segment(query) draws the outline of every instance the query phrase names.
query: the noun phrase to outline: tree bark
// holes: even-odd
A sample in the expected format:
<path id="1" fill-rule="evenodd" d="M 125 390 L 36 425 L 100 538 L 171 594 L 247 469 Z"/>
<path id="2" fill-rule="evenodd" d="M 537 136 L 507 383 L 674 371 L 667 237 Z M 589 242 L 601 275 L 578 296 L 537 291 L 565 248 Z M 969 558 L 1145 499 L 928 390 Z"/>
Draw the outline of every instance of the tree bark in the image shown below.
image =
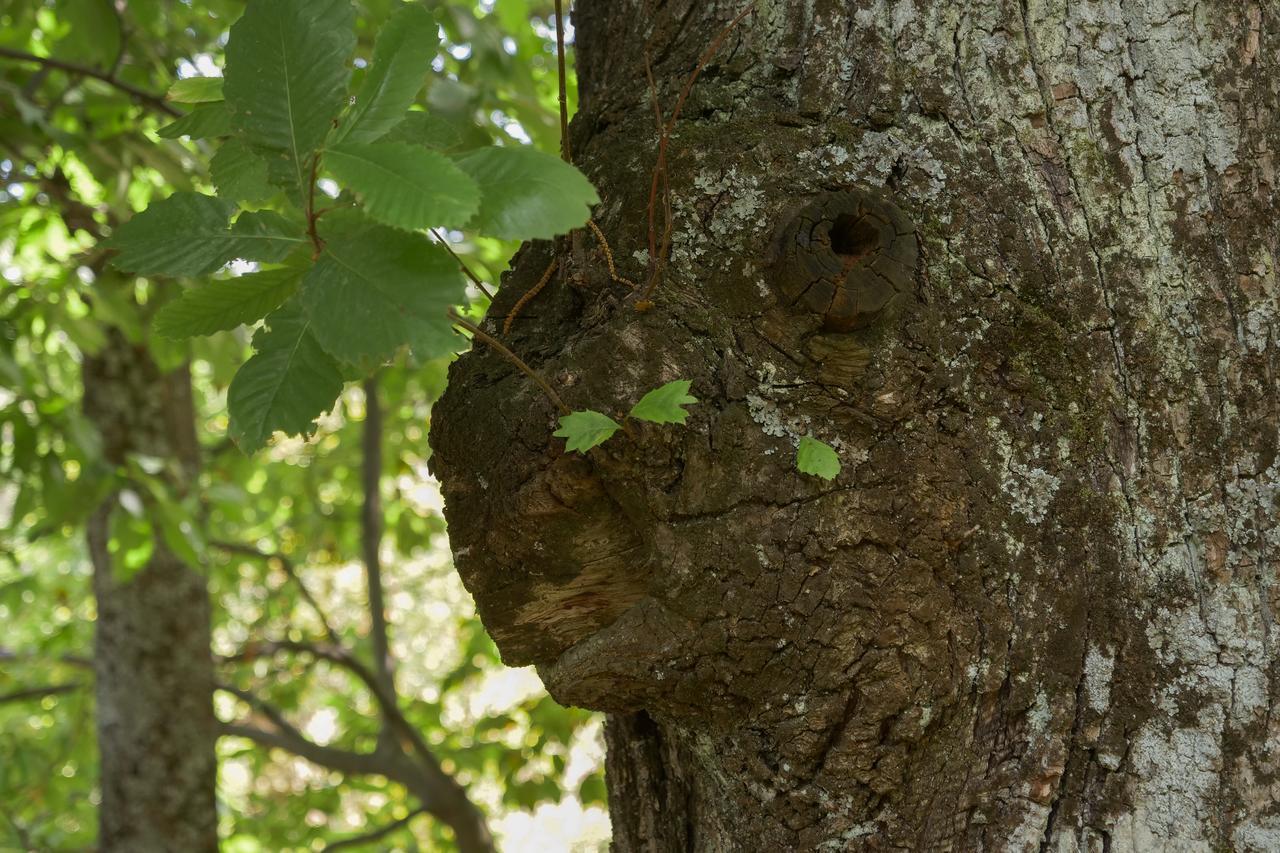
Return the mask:
<path id="1" fill-rule="evenodd" d="M 109 549 L 111 514 L 125 512 L 114 493 L 93 514 L 87 526 L 97 608 L 94 660 L 100 764 L 99 846 L 102 850 L 153 853 L 167 851 L 214 851 L 218 848 L 215 794 L 215 722 L 212 703 L 214 678 L 210 644 L 210 604 L 204 576 L 170 552 L 156 530 L 153 555 L 145 565 L 130 576 Z M 123 465 L 129 456 L 142 455 L 162 460 L 174 487 L 180 491 L 195 478 L 199 460 L 189 374 L 185 366 L 164 375 L 152 360 L 145 346 L 134 345 L 113 329 L 103 350 L 84 362 L 84 407 L 101 431 L 104 457 L 114 465 Z"/>
<path id="2" fill-rule="evenodd" d="M 534 243 L 520 253 L 491 312 L 490 334 L 555 256 L 567 272 L 523 311 L 506 341 L 574 407 L 621 413 L 658 383 L 684 377 L 699 400 L 685 426 L 639 424 L 583 457 L 551 437 L 556 410 L 501 357 L 479 346 L 456 363 L 432 433 L 457 565 L 506 661 L 536 665 L 557 700 L 608 711 L 609 775 L 616 850 L 1280 850 L 1280 738 L 1275 631 L 1280 499 L 1276 145 L 1280 137 L 1280 7 L 1243 0 L 759 0 L 697 79 L 670 141 L 672 256 L 647 312 L 609 276 L 602 254 Z M 581 100 L 572 149 L 604 199 L 594 214 L 623 276 L 645 280 L 651 174 L 659 141 L 644 68 L 647 52 L 665 115 L 742 0 L 582 0 L 575 14 Z M 803 434 L 836 446 L 844 469 L 833 483 L 796 473 L 792 459 Z"/>

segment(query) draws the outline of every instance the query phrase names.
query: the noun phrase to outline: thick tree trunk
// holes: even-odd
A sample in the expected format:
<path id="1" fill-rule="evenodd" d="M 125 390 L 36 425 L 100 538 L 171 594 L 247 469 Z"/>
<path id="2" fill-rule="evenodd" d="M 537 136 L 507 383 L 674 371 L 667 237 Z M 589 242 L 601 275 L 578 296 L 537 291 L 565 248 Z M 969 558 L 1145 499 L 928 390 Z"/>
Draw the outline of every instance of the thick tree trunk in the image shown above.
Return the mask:
<path id="1" fill-rule="evenodd" d="M 1280 562 L 1278 401 L 1280 8 L 1271 0 L 760 0 L 698 79 L 670 143 L 674 250 L 650 311 L 608 278 L 602 256 L 539 243 L 522 252 L 492 312 L 501 318 L 556 254 L 569 274 L 526 308 L 507 341 L 576 407 L 620 412 L 661 381 L 687 377 L 700 401 L 686 426 L 638 426 L 585 457 L 561 452 L 551 405 L 497 354 L 479 348 L 455 364 L 433 435 L 458 566 L 507 661 L 536 664 L 558 700 L 611 711 L 609 773 L 617 850 L 1280 850 L 1280 727 L 1274 623 Z M 581 97 L 573 150 L 605 199 L 595 214 L 624 276 L 643 278 L 647 203 L 657 141 L 643 64 L 647 45 L 660 102 L 669 111 L 704 51 L 744 0 L 582 0 L 576 14 Z M 806 433 L 837 446 L 844 471 L 830 484 L 793 470 L 794 445 Z"/>
<path id="2" fill-rule="evenodd" d="M 114 494 L 90 518 L 88 533 L 97 606 L 94 664 L 95 668 L 101 792 L 99 843 L 101 850 L 134 853 L 217 850 L 217 819 L 215 801 L 215 720 L 212 706 L 213 674 L 210 647 L 210 606 L 204 575 L 169 552 L 157 531 L 154 553 L 144 567 L 129 575 L 109 548 L 111 514 L 126 512 Z M 190 381 L 186 368 L 161 375 L 144 346 L 133 346 L 114 330 L 104 351 L 84 362 L 85 408 L 101 430 L 105 458 L 119 466 L 132 454 L 161 459 L 179 491 L 195 477 L 198 459 Z"/>

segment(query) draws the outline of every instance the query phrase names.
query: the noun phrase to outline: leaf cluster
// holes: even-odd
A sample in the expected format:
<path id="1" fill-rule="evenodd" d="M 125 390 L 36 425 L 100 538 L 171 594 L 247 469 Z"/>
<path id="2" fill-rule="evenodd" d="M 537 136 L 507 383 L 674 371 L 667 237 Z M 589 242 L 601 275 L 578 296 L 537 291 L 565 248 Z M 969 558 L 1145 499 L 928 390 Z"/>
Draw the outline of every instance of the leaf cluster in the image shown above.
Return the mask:
<path id="1" fill-rule="evenodd" d="M 691 385 L 690 380 L 674 380 L 647 392 L 629 411 L 628 418 L 660 424 L 685 424 L 688 414 L 684 407 L 699 401 L 689 393 Z M 552 435 L 566 439 L 566 450 L 584 453 L 611 438 L 623 426 L 612 418 L 595 410 L 582 410 L 572 412 L 559 418 L 560 428 Z"/>
<path id="2" fill-rule="evenodd" d="M 160 134 L 218 140 L 210 168 L 218 193 L 181 192 L 152 204 L 118 229 L 108 242 L 116 268 L 139 275 L 201 278 L 237 268 L 249 274 L 214 276 L 163 308 L 156 328 L 170 337 L 205 335 L 263 321 L 253 340 L 255 353 L 238 372 L 228 393 L 229 433 L 247 453 L 262 447 L 275 431 L 309 436 L 349 379 L 360 378 L 407 347 L 420 362 L 455 351 L 466 342 L 454 333 L 445 311 L 468 300 L 458 265 L 427 231 L 449 229 L 513 240 L 549 238 L 583 224 L 597 198 L 589 182 L 572 166 L 528 146 L 471 146 L 446 120 L 414 106 L 432 65 L 440 24 L 419 4 L 400 6 L 381 30 L 361 83 L 352 86 L 351 62 L 356 40 L 350 0 L 252 0 L 229 34 L 224 78 L 186 78 L 170 88 L 169 98 L 194 107 Z"/>
<path id="3" fill-rule="evenodd" d="M 0 480 L 0 696 L 45 686 L 66 690 L 0 703 L 0 790 L 22 794 L 0 799 L 0 849 L 89 849 L 95 845 L 97 769 L 91 656 L 95 611 L 82 524 L 95 509 L 110 508 L 109 546 L 118 572 L 136 568 L 161 542 L 209 574 L 217 652 L 244 636 L 314 634 L 318 627 L 277 560 L 232 559 L 217 549 L 217 540 L 248 542 L 294 561 L 353 645 L 361 642 L 362 596 L 349 585 L 352 556 L 360 552 L 359 514 L 361 394 L 349 388 L 315 431 L 312 444 L 281 440 L 270 455 L 245 456 L 227 444 L 226 393 L 253 336 L 291 335 L 290 314 L 273 327 L 262 320 L 283 307 L 302 316 L 303 277 L 315 264 L 306 200 L 270 146 L 259 145 L 234 122 L 224 78 L 191 74 L 217 74 L 229 26 L 245 11 L 245 0 L 0 2 L 4 47 L 35 59 L 0 61 Z M 447 762 L 497 794 L 484 806 L 496 815 L 566 796 L 563 768 L 569 738 L 579 738 L 587 716 L 535 696 L 459 718 L 501 665 L 441 553 L 442 519 L 433 503 L 417 501 L 424 477 L 429 404 L 442 390 L 448 357 L 420 359 L 409 342 L 379 376 L 385 403 L 385 517 L 388 583 L 429 606 L 395 610 L 400 639 L 412 645 L 399 675 L 416 697 L 405 711 Z M 329 131 L 317 152 L 340 146 L 403 143 L 455 161 L 498 142 L 514 153 L 523 128 L 543 149 L 554 150 L 553 58 L 528 18 L 548 13 L 549 3 L 501 0 L 495 13 L 429 2 L 434 24 L 419 51 L 436 63 L 384 135 L 364 140 Z M 368 815 L 371 826 L 417 805 L 394 783 L 298 770 L 299 762 L 225 738 L 218 745 L 224 773 L 220 803 L 227 851 L 302 849 L 349 835 L 340 817 Z M 104 462 L 98 432 L 82 411 L 82 363 L 117 335 L 167 370 L 190 363 L 203 462 L 198 488 L 180 498 L 145 463 L 118 470 Z M 265 679 L 259 661 L 245 669 L 246 685 L 285 709 L 301 725 L 333 713 L 342 744 L 372 749 L 368 697 L 326 668 L 283 662 Z M 146 264 L 173 265 L 143 278 L 108 266 L 99 238 L 127 230 L 132 212 L 172 196 L 180 218 L 161 216 L 135 247 Z M 316 193 L 316 232 L 323 240 L 343 207 L 407 237 L 424 235 L 375 218 L 358 192 L 320 156 L 315 183 L 339 194 Z M 353 19 L 358 44 L 345 95 L 365 90 L 392 2 L 372 0 Z M 459 249 L 483 278 L 494 279 L 513 246 L 479 227 L 477 202 Z M 387 842 L 446 846 L 438 824 L 424 817 Z M 597 772 L 583 782 L 582 800 L 603 798 Z M 374 365 L 340 363 L 346 384 Z M 306 396 L 311 380 L 279 390 Z"/>

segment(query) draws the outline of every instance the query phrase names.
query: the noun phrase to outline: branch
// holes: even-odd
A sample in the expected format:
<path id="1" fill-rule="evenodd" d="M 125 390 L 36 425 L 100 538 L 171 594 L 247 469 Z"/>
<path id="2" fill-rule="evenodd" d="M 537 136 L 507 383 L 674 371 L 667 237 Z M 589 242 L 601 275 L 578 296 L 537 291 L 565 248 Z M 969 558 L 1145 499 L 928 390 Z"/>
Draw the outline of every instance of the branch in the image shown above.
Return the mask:
<path id="1" fill-rule="evenodd" d="M 275 728 L 268 729 L 243 722 L 219 722 L 220 735 L 245 737 L 261 745 L 285 750 L 318 765 L 347 774 L 384 776 L 403 785 L 421 801 L 425 810 L 454 829 L 460 851 L 467 853 L 491 853 L 493 844 L 483 817 L 460 784 L 442 769 L 421 738 L 396 709 L 394 720 L 420 753 L 416 763 L 400 752 L 360 753 L 317 744 L 306 737 L 287 721 L 279 710 L 250 692 L 228 684 L 218 684 L 217 688 L 240 698 L 265 716 Z M 387 698 L 374 681 L 381 703 Z"/>
<path id="2" fill-rule="evenodd" d="M 0 661 L 21 661 L 42 660 L 62 663 L 82 669 L 93 670 L 93 661 L 89 658 L 77 655 L 68 654 L 50 658 L 45 657 L 39 653 L 14 650 L 0 646 Z"/>
<path id="3" fill-rule="evenodd" d="M 451 309 L 446 313 L 452 322 L 469 332 L 494 349 L 533 381 L 556 406 L 566 416 L 572 412 L 555 390 L 530 367 L 512 351 L 496 339 Z"/>
<path id="4" fill-rule="evenodd" d="M 558 85 L 559 114 L 561 131 L 561 151 L 562 159 L 567 163 L 572 163 L 572 155 L 569 136 L 566 85 L 566 73 L 564 27 L 564 14 L 562 8 L 562 0 L 555 0 Z"/>
<path id="5" fill-rule="evenodd" d="M 398 704 L 396 694 L 386 688 L 376 674 L 342 647 L 288 640 L 258 642 L 238 654 L 221 658 L 223 662 L 246 661 L 265 655 L 269 656 L 281 652 L 290 652 L 304 654 L 328 661 L 349 670 L 366 685 L 378 703 L 386 722 L 417 756 L 428 772 L 436 781 L 447 780 L 450 785 L 457 784 L 444 772 L 435 756 L 417 730 L 404 716 Z"/>
<path id="6" fill-rule="evenodd" d="M 389 775 L 381 757 L 371 753 L 357 753 L 320 745 L 292 731 L 269 730 L 242 722 L 220 722 L 218 726 L 220 736 L 242 737 L 269 748 L 278 748 L 303 758 L 319 766 L 346 774 L 359 775 Z"/>
<path id="7" fill-rule="evenodd" d="M 266 729 L 243 720 L 235 722 L 219 722 L 220 734 L 243 737 L 265 746 L 283 749 L 318 765 L 344 773 L 364 775 L 376 774 L 390 776 L 390 768 L 383 755 L 356 752 L 320 745 L 309 739 L 283 717 L 280 711 L 254 694 L 230 684 L 218 683 L 216 689 L 232 694 L 259 712 L 271 722 L 273 729 Z"/>
<path id="8" fill-rule="evenodd" d="M 269 553 L 245 544 L 227 541 L 213 541 L 208 544 L 227 552 L 247 556 L 269 562 L 275 561 L 290 580 L 294 582 L 302 596 L 320 621 L 328 640 L 336 646 L 340 645 L 340 639 L 326 613 L 297 573 L 296 568 L 290 559 L 279 553 Z"/>
<path id="9" fill-rule="evenodd" d="M 660 135 L 657 160 L 654 169 L 648 211 L 649 219 L 650 245 L 654 243 L 654 198 L 661 173 L 665 184 L 667 165 L 667 154 L 670 137 L 684 105 L 699 76 L 735 27 L 750 13 L 754 11 L 755 1 L 751 0 L 716 37 L 704 52 L 686 82 Z M 664 237 L 658 252 L 661 262 L 651 255 L 650 262 L 653 268 L 640 302 L 648 302 L 658 284 L 662 264 L 669 253 L 672 227 L 669 212 Z"/>
<path id="10" fill-rule="evenodd" d="M 416 817 L 428 811 L 424 808 L 418 808 L 402 818 L 381 828 L 371 832 L 338 840 L 322 848 L 322 853 L 363 845 L 380 839 L 406 826 Z"/>
<path id="11" fill-rule="evenodd" d="M 361 471 L 364 499 L 361 516 L 361 541 L 367 581 L 370 616 L 370 629 L 375 671 L 384 688 L 394 694 L 393 666 L 389 650 L 387 618 L 383 591 L 380 552 L 383 528 L 380 488 L 382 468 L 382 416 L 378 391 L 378 381 L 375 374 L 363 382 L 366 414 L 362 437 L 362 467 Z"/>
<path id="12" fill-rule="evenodd" d="M 452 248 L 446 236 L 441 234 L 437 228 L 429 228 L 430 233 L 436 238 L 436 242 L 446 250 L 458 264 L 461 269 L 477 288 L 481 290 L 491 301 L 495 298 L 495 295 L 467 265 L 459 255 Z"/>
<path id="13" fill-rule="evenodd" d="M 78 690 L 85 686 L 83 682 L 67 682 L 69 683 L 46 685 L 27 688 L 0 695 L 0 704 L 15 702 L 36 698 L 67 693 Z"/>
<path id="14" fill-rule="evenodd" d="M 114 74 L 105 72 L 86 66 L 49 57 L 45 57 L 5 47 L 0 47 L 0 57 L 41 65 L 42 67 L 59 69 L 68 73 L 80 75 L 96 79 L 130 95 L 151 108 L 174 117 L 179 117 L 183 114 L 159 96 L 117 79 Z"/>
<path id="15" fill-rule="evenodd" d="M 250 643 L 240 652 L 230 655 L 216 657 L 219 661 L 227 663 L 252 660 L 262 657 L 269 657 L 281 652 L 288 652 L 304 654 L 339 665 L 356 675 L 379 699 L 382 695 L 378 680 L 373 672 L 341 646 L 302 641 L 282 640 L 269 640 Z"/>

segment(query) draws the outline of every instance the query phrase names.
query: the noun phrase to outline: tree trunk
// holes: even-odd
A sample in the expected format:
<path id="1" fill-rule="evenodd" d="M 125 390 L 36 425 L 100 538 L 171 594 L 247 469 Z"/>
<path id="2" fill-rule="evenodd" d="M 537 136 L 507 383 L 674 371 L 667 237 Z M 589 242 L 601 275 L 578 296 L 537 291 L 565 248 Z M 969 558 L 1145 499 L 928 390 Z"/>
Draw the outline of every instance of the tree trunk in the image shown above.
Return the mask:
<path id="1" fill-rule="evenodd" d="M 100 763 L 99 845 L 102 850 L 135 853 L 215 851 L 218 843 L 215 797 L 215 720 L 212 707 L 213 673 L 210 649 L 210 606 L 204 575 L 169 552 L 157 530 L 151 559 L 131 576 L 109 549 L 111 515 L 126 512 L 114 494 L 91 516 L 88 532 L 97 607 L 94 659 Z M 189 375 L 185 367 L 162 375 L 144 346 L 134 346 L 112 329 L 103 352 L 84 361 L 85 408 L 102 433 L 104 455 L 113 465 L 122 465 L 129 456 L 142 455 L 163 460 L 177 490 L 194 479 L 199 459 Z"/>
<path id="2" fill-rule="evenodd" d="M 1273 624 L 1280 564 L 1278 398 L 1280 8 L 1271 0 L 756 0 L 756 11 L 729 34 L 692 89 L 669 146 L 673 249 L 650 310 L 641 312 L 584 233 L 577 246 L 534 244 L 520 254 L 491 313 L 490 333 L 555 256 L 568 271 L 523 311 L 506 341 L 577 408 L 623 413 L 650 387 L 684 377 L 699 400 L 685 426 L 639 424 L 583 457 L 551 437 L 556 410 L 495 352 L 477 347 L 455 365 L 432 435 L 458 567 L 507 662 L 536 665 L 557 700 L 608 711 L 609 773 L 616 850 L 1280 850 L 1280 695 Z M 651 171 L 658 145 L 644 62 L 650 56 L 659 102 L 668 116 L 695 66 L 745 0 L 582 0 L 576 13 L 581 105 L 574 127 L 574 154 L 604 199 L 594 214 L 623 276 L 645 279 Z M 844 469 L 831 484 L 794 470 L 795 445 L 804 434 L 836 446 Z"/>

